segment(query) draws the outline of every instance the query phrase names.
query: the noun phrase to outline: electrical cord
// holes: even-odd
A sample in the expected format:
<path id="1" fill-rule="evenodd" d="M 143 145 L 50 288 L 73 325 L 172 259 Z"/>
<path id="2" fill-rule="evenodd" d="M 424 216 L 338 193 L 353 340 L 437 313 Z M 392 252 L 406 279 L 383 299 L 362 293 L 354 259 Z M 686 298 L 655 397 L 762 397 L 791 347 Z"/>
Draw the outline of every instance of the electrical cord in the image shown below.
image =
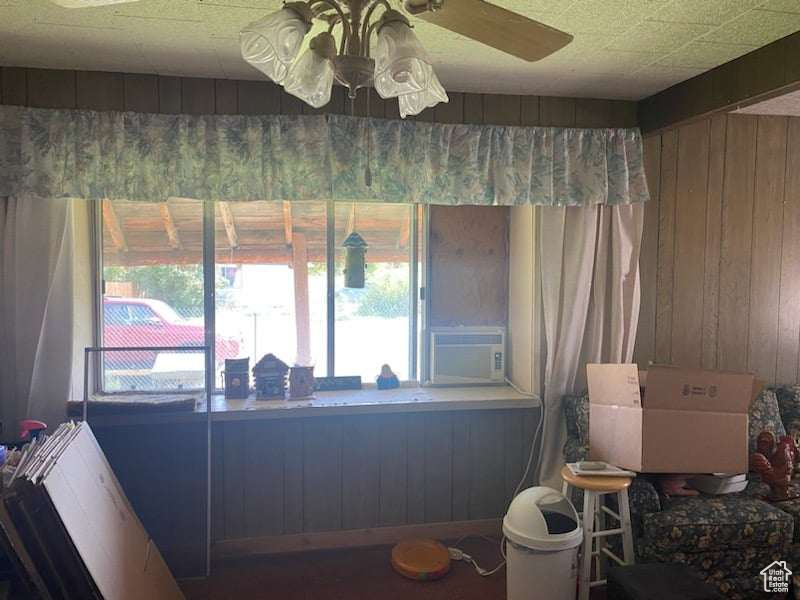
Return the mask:
<path id="1" fill-rule="evenodd" d="M 520 493 L 531 471 L 531 467 L 534 466 L 534 472 L 538 473 L 540 468 L 541 452 L 543 444 L 545 429 L 545 408 L 543 399 L 540 399 L 541 405 L 541 415 L 531 443 L 529 455 L 524 472 L 518 483 L 512 496 L 511 502 Z M 486 536 L 464 536 L 455 541 L 453 548 L 449 546 L 448 550 L 451 560 L 463 561 L 472 565 L 480 576 L 487 577 L 496 573 L 506 565 L 506 537 L 502 536 L 500 542 L 500 552 L 503 560 L 495 567 L 488 570 L 480 567 L 474 558 L 456 546 L 469 537 L 477 537 L 494 542 L 496 541 Z M 520 390 L 510 379 L 506 378 L 506 383 L 519 394 L 537 399 L 536 395 Z M 534 454 L 536 459 L 534 464 Z"/>

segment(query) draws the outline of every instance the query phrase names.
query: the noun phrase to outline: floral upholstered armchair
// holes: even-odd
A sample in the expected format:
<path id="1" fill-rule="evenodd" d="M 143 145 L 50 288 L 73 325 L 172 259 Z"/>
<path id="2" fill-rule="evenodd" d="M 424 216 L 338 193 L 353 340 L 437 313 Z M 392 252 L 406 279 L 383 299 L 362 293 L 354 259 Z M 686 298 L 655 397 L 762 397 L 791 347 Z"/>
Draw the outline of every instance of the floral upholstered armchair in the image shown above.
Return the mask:
<path id="1" fill-rule="evenodd" d="M 785 560 L 800 575 L 800 499 L 771 504 L 763 499 L 769 488 L 750 473 L 748 487 L 740 493 L 717 496 L 668 497 L 658 493 L 650 475 L 639 475 L 632 484 L 629 492 L 637 562 L 685 563 L 693 567 L 706 580 L 716 585 L 726 598 L 743 599 L 775 596 L 763 592 L 760 571 L 774 560 Z M 777 434 L 800 432 L 800 386 L 765 389 L 753 403 L 750 410 L 750 446 L 754 446 L 756 436 L 763 430 L 770 430 Z M 567 426 L 567 441 L 564 448 L 565 461 L 571 462 L 588 457 L 588 429 L 589 423 L 588 394 L 564 397 L 564 408 Z M 800 481 L 796 488 L 800 496 Z"/>

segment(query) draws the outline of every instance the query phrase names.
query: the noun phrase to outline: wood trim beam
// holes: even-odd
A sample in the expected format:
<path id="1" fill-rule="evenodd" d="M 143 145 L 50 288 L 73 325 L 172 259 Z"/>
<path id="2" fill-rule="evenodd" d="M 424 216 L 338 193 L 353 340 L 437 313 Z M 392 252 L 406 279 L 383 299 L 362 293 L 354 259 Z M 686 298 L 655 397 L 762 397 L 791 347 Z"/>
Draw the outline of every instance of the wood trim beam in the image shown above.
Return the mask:
<path id="1" fill-rule="evenodd" d="M 287 245 L 291 246 L 293 241 L 293 224 L 291 203 L 285 200 L 282 207 L 285 242 Z"/>
<path id="2" fill-rule="evenodd" d="M 409 210 L 406 218 L 403 222 L 397 244 L 397 249 L 407 246 L 410 237 L 411 219 L 411 210 Z"/>
<path id="3" fill-rule="evenodd" d="M 721 112 L 729 112 L 800 88 L 800 31 L 790 35 L 678 84 L 642 100 L 638 104 L 638 121 L 642 130 L 648 133 L 675 127 L 681 124 Z"/>
<path id="4" fill-rule="evenodd" d="M 219 202 L 218 204 L 226 233 L 228 242 L 230 248 L 239 248 L 239 240 L 234 217 L 232 210 L 228 202 Z"/>
<path id="5" fill-rule="evenodd" d="M 103 221 L 109 232 L 114 248 L 116 252 L 128 252 L 128 246 L 126 238 L 119 221 L 112 202 L 108 199 L 102 200 L 102 207 Z"/>
<path id="6" fill-rule="evenodd" d="M 295 316 L 297 347 L 296 363 L 300 365 L 311 365 L 310 315 L 308 269 L 308 254 L 305 234 L 298 233 L 294 237 L 292 248 L 292 264 L 294 283 Z"/>
<path id="7" fill-rule="evenodd" d="M 311 533 L 268 536 L 219 541 L 212 545 L 212 560 L 221 561 L 255 555 L 278 554 L 304 551 L 361 547 L 394 544 L 405 539 L 417 538 L 454 539 L 469 535 L 486 536 L 501 536 L 502 519 L 490 519 L 408 525 Z"/>
<path id="8" fill-rule="evenodd" d="M 345 237 L 349 236 L 355 229 L 356 217 L 356 208 L 355 203 L 352 203 L 349 213 L 347 223 Z"/>
<path id="9" fill-rule="evenodd" d="M 180 250 L 182 246 L 179 233 L 176 226 L 168 204 L 165 202 L 159 206 L 162 221 L 169 240 L 170 247 L 175 250 Z"/>
<path id="10" fill-rule="evenodd" d="M 114 249 L 105 256 L 104 263 L 109 266 L 140 266 L 164 264 L 199 264 L 202 260 L 202 250 L 198 247 L 187 247 L 185 243 L 180 253 L 164 250 L 148 251 L 128 250 L 123 254 L 116 253 Z M 280 249 L 257 249 L 239 248 L 233 249 L 221 248 L 216 251 L 216 261 L 222 264 L 269 264 L 292 265 L 292 250 L 282 245 Z M 408 260 L 408 252 L 394 249 L 369 249 L 370 262 L 402 262 Z M 314 263 L 325 262 L 326 255 L 324 246 L 320 247 L 311 246 L 307 248 L 308 261 Z"/>

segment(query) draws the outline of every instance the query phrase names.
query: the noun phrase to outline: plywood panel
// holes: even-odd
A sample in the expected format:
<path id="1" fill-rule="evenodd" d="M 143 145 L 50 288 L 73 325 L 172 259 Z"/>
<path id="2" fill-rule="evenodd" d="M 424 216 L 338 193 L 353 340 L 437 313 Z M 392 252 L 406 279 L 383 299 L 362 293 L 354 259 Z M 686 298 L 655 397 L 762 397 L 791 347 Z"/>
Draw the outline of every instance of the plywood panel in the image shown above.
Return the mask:
<path id="1" fill-rule="evenodd" d="M 521 122 L 521 100 L 519 96 L 511 95 L 483 94 L 483 117 L 484 123 L 492 125 L 519 125 Z"/>
<path id="2" fill-rule="evenodd" d="M 504 411 L 504 435 L 505 445 L 504 452 L 505 486 L 504 503 L 510 502 L 523 474 L 525 463 L 523 457 L 524 448 L 529 440 L 524 440 L 524 421 L 512 411 Z"/>
<path id="3" fill-rule="evenodd" d="M 451 520 L 453 439 L 453 429 L 452 414 L 442 412 L 440 413 L 431 413 L 425 416 L 424 447 L 425 457 L 424 462 L 425 522 L 442 522 Z"/>
<path id="4" fill-rule="evenodd" d="M 309 532 L 334 530 L 341 528 L 342 522 L 342 421 L 338 419 L 326 419 L 324 420 L 309 420 L 304 423 L 303 496 L 303 530 Z"/>
<path id="5" fill-rule="evenodd" d="M 220 79 L 214 80 L 215 100 L 215 112 L 218 114 L 236 114 L 238 111 L 238 88 L 236 82 L 232 80 Z"/>
<path id="6" fill-rule="evenodd" d="M 431 325 L 505 325 L 507 316 L 508 209 L 499 207 L 465 206 L 456 207 L 432 206 L 430 220 L 431 254 Z"/>
<path id="7" fill-rule="evenodd" d="M 244 424 L 239 422 L 225 422 L 224 427 L 224 445 L 221 449 L 223 456 L 223 478 L 225 538 L 230 539 L 246 536 L 245 513 L 245 479 L 246 475 L 244 461 L 245 456 L 244 429 Z"/>
<path id="8" fill-rule="evenodd" d="M 470 413 L 462 411 L 453 414 L 453 456 L 452 479 L 452 520 L 461 521 L 469 519 L 469 507 L 471 480 L 474 473 L 471 462 L 470 451 Z"/>
<path id="9" fill-rule="evenodd" d="M 353 529 L 373 527 L 378 524 L 380 495 L 379 490 L 380 476 L 379 472 L 380 458 L 379 420 L 374 416 L 358 416 L 346 420 L 343 425 L 342 474 L 342 529 Z"/>
<path id="10" fill-rule="evenodd" d="M 681 127 L 678 132 L 678 143 L 675 220 L 674 268 L 671 343 L 671 360 L 673 364 L 690 367 L 699 367 L 701 362 L 702 317 L 703 297 L 701 293 L 704 283 L 704 267 L 708 174 L 710 121 L 702 121 Z"/>
<path id="11" fill-rule="evenodd" d="M 406 492 L 407 502 L 407 518 L 410 523 L 424 523 L 425 516 L 425 414 L 413 414 L 407 416 L 407 488 Z"/>
<path id="12" fill-rule="evenodd" d="M 496 518 L 504 513 L 505 487 L 505 476 L 504 463 L 505 443 L 504 439 L 505 427 L 504 415 L 502 411 L 492 411 L 488 414 L 473 414 L 470 423 L 470 443 L 469 454 L 473 470 L 470 480 L 474 482 L 481 481 L 482 485 L 471 485 L 469 497 L 469 519 Z"/>
<path id="13" fill-rule="evenodd" d="M 76 75 L 75 71 L 44 69 L 32 69 L 27 72 L 27 104 L 32 107 L 47 108 L 76 108 Z"/>
<path id="14" fill-rule="evenodd" d="M 575 99 L 543 96 L 540 99 L 540 125 L 550 127 L 575 127 L 576 110 L 575 107 Z"/>
<path id="15" fill-rule="evenodd" d="M 464 94 L 459 92 L 448 92 L 449 99 L 449 103 L 440 103 L 435 108 L 435 121 L 441 123 L 462 123 L 464 119 Z"/>
<path id="16" fill-rule="evenodd" d="M 722 249 L 720 269 L 720 284 L 719 367 L 728 370 L 745 370 L 747 366 L 747 345 L 749 326 L 752 228 L 757 118 L 743 115 L 729 116 L 727 136 L 723 207 Z"/>
<path id="17" fill-rule="evenodd" d="M 658 259 L 660 178 L 661 136 L 651 136 L 644 139 L 644 163 L 650 196 L 650 200 L 646 203 L 645 208 L 640 258 L 641 297 L 638 329 L 634 352 L 634 360 L 644 369 L 655 357 L 656 302 Z"/>
<path id="18" fill-rule="evenodd" d="M 662 136 L 661 158 L 659 216 L 658 255 L 658 271 L 657 275 L 656 304 L 655 361 L 662 363 L 669 363 L 671 359 L 672 342 L 671 337 L 672 331 L 674 267 L 676 190 L 677 182 L 678 131 L 669 131 Z"/>
<path id="19" fill-rule="evenodd" d="M 540 122 L 540 98 L 537 96 L 521 96 L 521 124 L 524 126 L 537 126 Z"/>
<path id="20" fill-rule="evenodd" d="M 283 422 L 284 441 L 284 481 L 283 485 L 284 495 L 284 507 L 283 512 L 284 534 L 303 532 L 303 485 L 304 433 L 302 421 L 294 419 Z"/>
<path id="21" fill-rule="evenodd" d="M 717 351 L 718 347 L 720 266 L 722 227 L 722 208 L 727 120 L 726 115 L 717 115 L 711 119 L 710 126 L 708 190 L 706 204 L 705 256 L 704 269 L 703 300 L 703 319 L 701 349 L 701 367 L 714 370 L 718 365 Z"/>
<path id="22" fill-rule="evenodd" d="M 774 381 L 776 375 L 780 282 L 783 221 L 784 177 L 786 162 L 787 132 L 788 121 L 786 117 L 759 116 L 757 130 L 752 244 L 748 352 L 748 368 L 766 381 Z"/>
<path id="23" fill-rule="evenodd" d="M 480 124 L 484 123 L 483 108 L 484 110 L 482 95 L 473 93 L 465 93 L 463 101 L 464 103 L 464 109 L 463 113 L 464 119 L 464 123 L 473 124 Z"/>
<path id="24" fill-rule="evenodd" d="M 124 111 L 124 79 L 122 74 L 118 73 L 88 71 L 78 71 L 76 75 L 76 102 L 77 108 L 102 111 Z"/>
<path id="25" fill-rule="evenodd" d="M 211 536 L 212 542 L 225 539 L 224 482 L 224 457 L 223 453 L 224 443 L 224 431 L 223 424 L 219 423 L 212 426 L 211 478 Z"/>
<path id="26" fill-rule="evenodd" d="M 406 417 L 402 415 L 389 415 L 381 419 L 379 426 L 379 511 L 378 524 L 384 526 L 405 524 L 407 520 L 407 444 Z"/>
<path id="27" fill-rule="evenodd" d="M 181 112 L 182 108 L 182 90 L 181 79 L 178 77 L 158 76 L 159 96 L 159 112 L 169 114 L 176 114 Z"/>
<path id="28" fill-rule="evenodd" d="M 124 110 L 133 112 L 156 113 L 159 111 L 159 81 L 158 76 L 154 75 L 138 74 L 125 74 L 124 79 Z"/>
<path id="29" fill-rule="evenodd" d="M 2 67 L 0 74 L 0 86 L 2 89 L 2 103 L 8 105 L 27 105 L 27 69 L 16 67 Z"/>
<path id="30" fill-rule="evenodd" d="M 787 142 L 785 181 L 785 192 L 782 223 L 783 230 L 782 235 L 779 314 L 777 347 L 778 351 L 776 374 L 776 383 L 788 383 L 798 381 L 798 371 L 800 332 L 800 258 L 800 118 L 789 119 Z"/>
<path id="31" fill-rule="evenodd" d="M 580 127 L 587 127 L 592 128 L 605 127 L 612 121 L 612 106 L 611 101 L 605 100 L 586 98 L 579 98 L 575 100 L 575 126 Z"/>
<path id="32" fill-rule="evenodd" d="M 181 79 L 181 112 L 188 114 L 213 114 L 215 111 L 215 83 L 213 79 L 195 78 L 187 78 L 185 77 Z"/>
<path id="33" fill-rule="evenodd" d="M 280 112 L 279 89 L 277 86 L 269 82 L 259 81 L 238 81 L 238 112 L 241 114 L 272 114 Z"/>
<path id="34" fill-rule="evenodd" d="M 244 526 L 246 535 L 250 537 L 265 535 L 275 535 L 283 533 L 284 491 L 284 455 L 283 430 L 278 423 L 266 421 L 254 421 L 243 424 L 244 444 Z"/>

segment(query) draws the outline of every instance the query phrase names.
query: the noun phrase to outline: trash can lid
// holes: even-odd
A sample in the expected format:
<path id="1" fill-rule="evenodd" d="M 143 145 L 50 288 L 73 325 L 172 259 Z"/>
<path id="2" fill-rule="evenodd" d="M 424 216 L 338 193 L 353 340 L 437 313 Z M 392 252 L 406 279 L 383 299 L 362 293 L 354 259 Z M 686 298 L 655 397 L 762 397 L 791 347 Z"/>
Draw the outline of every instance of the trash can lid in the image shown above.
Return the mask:
<path id="1" fill-rule="evenodd" d="M 555 551 L 573 548 L 581 544 L 583 536 L 577 513 L 572 505 L 564 495 L 554 489 L 546 487 L 532 487 L 523 491 L 514 498 L 503 521 L 504 536 L 514 544 L 536 550 Z"/>

